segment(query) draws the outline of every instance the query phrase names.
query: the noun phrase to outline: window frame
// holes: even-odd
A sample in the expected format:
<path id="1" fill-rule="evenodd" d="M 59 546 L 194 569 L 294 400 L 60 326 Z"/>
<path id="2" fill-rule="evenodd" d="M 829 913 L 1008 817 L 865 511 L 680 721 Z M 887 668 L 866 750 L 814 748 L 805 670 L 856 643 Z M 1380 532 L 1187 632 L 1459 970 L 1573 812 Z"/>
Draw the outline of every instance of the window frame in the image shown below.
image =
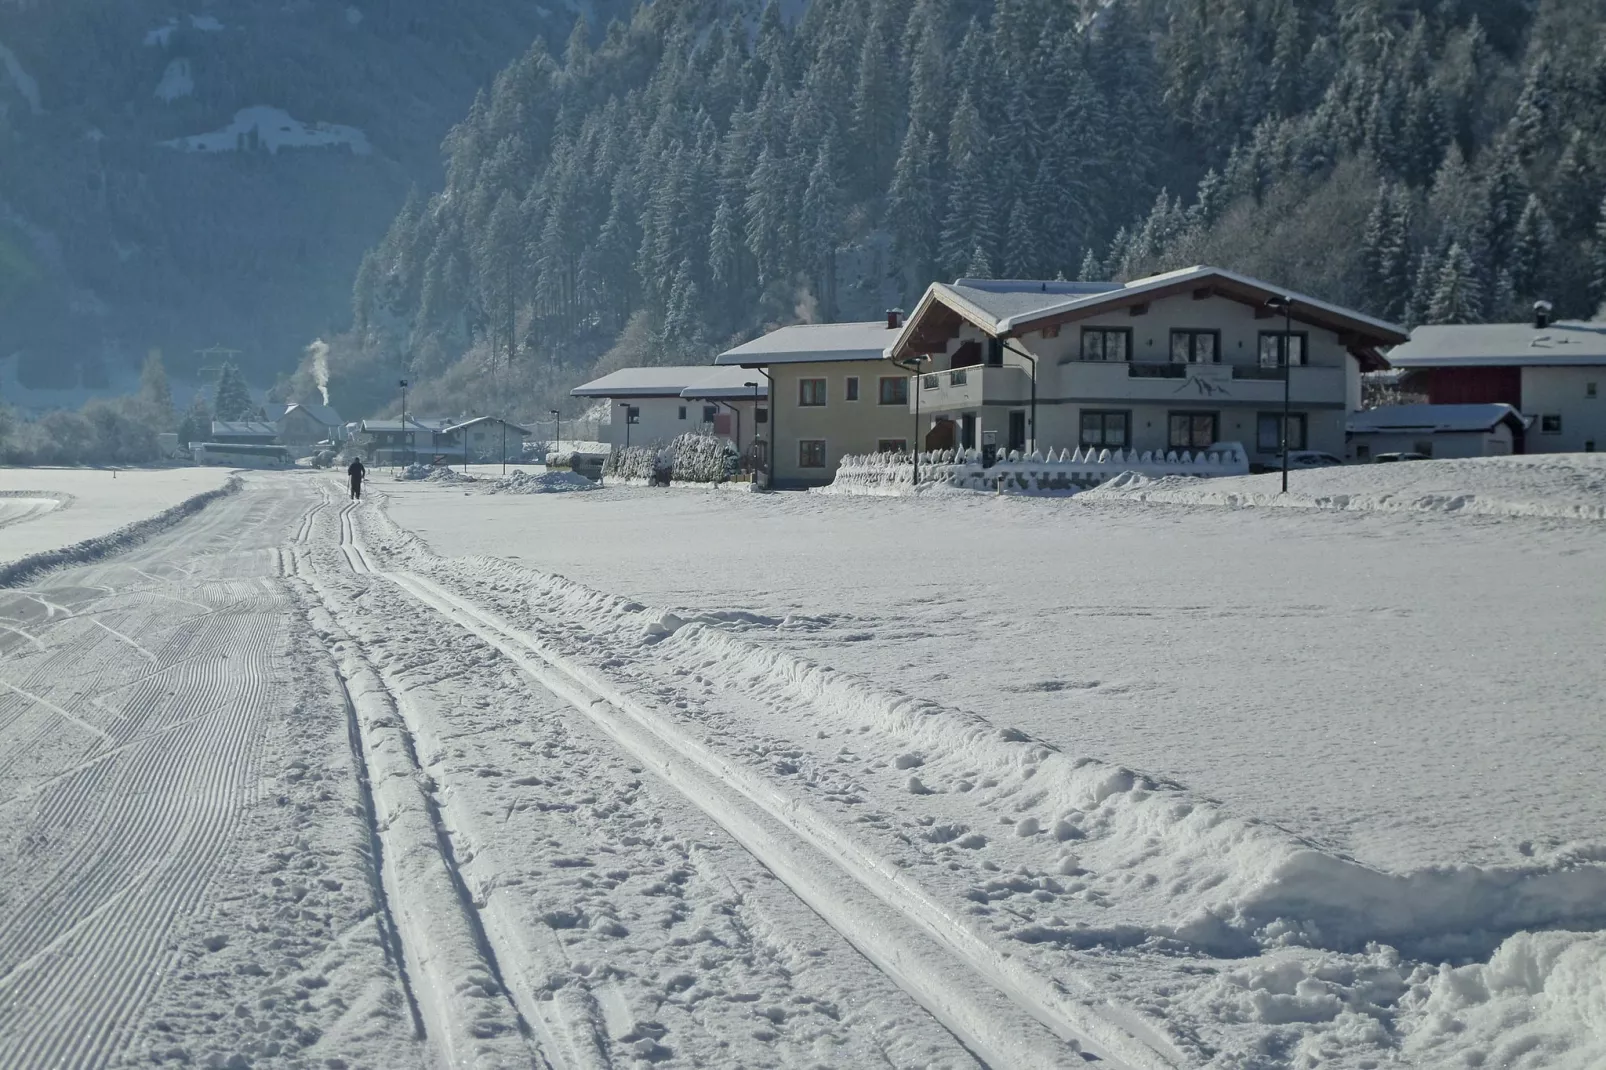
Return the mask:
<path id="1" fill-rule="evenodd" d="M 1221 364 L 1221 331 L 1217 329 L 1195 328 L 1171 328 L 1169 338 L 1168 359 L 1171 364 Z M 1210 337 L 1213 343 L 1211 360 L 1206 361 L 1197 358 L 1197 340 L 1201 337 Z M 1180 361 L 1176 359 L 1175 348 L 1179 336 L 1186 336 L 1189 342 L 1187 359 Z"/>
<path id="2" fill-rule="evenodd" d="M 1083 447 L 1092 447 L 1102 449 L 1125 449 L 1130 448 L 1132 432 L 1132 409 L 1081 409 L 1078 413 L 1078 446 Z M 1113 416 L 1119 416 L 1124 420 L 1123 441 L 1117 445 L 1102 440 L 1096 443 L 1087 441 L 1085 422 L 1089 417 L 1097 417 L 1104 421 Z M 1100 435 L 1101 439 L 1105 436 L 1106 430 L 1101 428 Z"/>
<path id="3" fill-rule="evenodd" d="M 902 376 L 880 376 L 878 380 L 878 405 L 907 407 L 909 403 L 909 378 Z M 889 384 L 902 384 L 902 395 L 900 399 L 889 400 L 887 396 Z"/>
<path id="4" fill-rule="evenodd" d="M 1595 381 L 1585 381 L 1585 399 L 1596 399 L 1598 396 L 1598 383 Z"/>
<path id="5" fill-rule="evenodd" d="M 852 403 L 860 400 L 860 376 L 847 376 L 845 380 L 844 401 Z"/>
<path id="6" fill-rule="evenodd" d="M 679 420 L 684 421 L 688 420 L 688 413 L 689 409 L 687 405 L 679 405 Z"/>
<path id="7" fill-rule="evenodd" d="M 1561 413 L 1545 413 L 1539 415 L 1539 434 L 1547 436 L 1558 436 L 1563 434 L 1563 419 Z"/>
<path id="8" fill-rule="evenodd" d="M 878 440 L 877 453 L 908 453 L 908 439 L 882 439 Z"/>
<path id="9" fill-rule="evenodd" d="M 798 379 L 798 408 L 805 408 L 828 407 L 828 392 L 827 379 L 823 377 L 808 377 Z M 819 390 L 819 401 L 807 401 L 807 387 L 811 384 L 818 384 Z"/>
<path id="10" fill-rule="evenodd" d="M 1131 363 L 1133 358 L 1133 329 L 1129 327 L 1097 326 L 1082 326 L 1080 335 L 1077 359 L 1086 362 L 1109 363 Z M 1088 355 L 1089 338 L 1094 335 L 1104 338 L 1113 335 L 1122 337 L 1124 341 L 1125 353 L 1123 357 L 1113 360 L 1107 356 L 1092 357 Z M 1102 346 L 1102 350 L 1107 353 L 1107 340 Z"/>
<path id="11" fill-rule="evenodd" d="M 1257 345 L 1257 366 L 1263 368 L 1278 369 L 1284 367 L 1286 345 L 1278 345 L 1277 360 L 1267 364 L 1264 343 L 1269 338 L 1298 338 L 1300 342 L 1299 351 L 1300 359 L 1291 366 L 1296 367 L 1310 367 L 1309 352 L 1309 332 L 1298 330 L 1291 331 L 1281 330 L 1260 330 Z"/>
<path id="12" fill-rule="evenodd" d="M 626 408 L 626 423 L 633 425 L 639 425 L 641 413 L 640 407 L 627 405 Z"/>
<path id="13" fill-rule="evenodd" d="M 1180 410 L 1172 410 L 1167 412 L 1167 450 L 1187 450 L 1194 451 L 1208 448 L 1220 440 L 1219 436 L 1221 423 L 1219 411 Z M 1210 431 L 1209 440 L 1202 445 L 1177 443 L 1172 421 L 1183 417 L 1191 421 L 1200 418 L 1208 418 L 1210 422 Z M 1190 423 L 1190 436 L 1193 429 Z"/>
<path id="14" fill-rule="evenodd" d="M 1282 413 L 1278 411 L 1262 411 L 1257 413 L 1256 426 L 1256 453 L 1280 455 L 1282 449 L 1281 428 Z M 1291 452 L 1308 449 L 1308 434 L 1309 430 L 1308 413 L 1290 412 L 1289 419 L 1300 429 L 1297 441 L 1292 434 L 1287 448 Z M 1263 446 L 1264 439 L 1261 433 L 1262 425 L 1266 420 L 1271 420 L 1277 429 L 1277 440 L 1270 448 Z"/>
<path id="15" fill-rule="evenodd" d="M 827 440 L 821 439 L 799 439 L 798 466 L 800 470 L 807 471 L 824 470 L 827 465 Z M 819 464 L 809 464 L 804 450 L 814 446 L 818 446 Z"/>
<path id="16" fill-rule="evenodd" d="M 703 404 L 702 409 L 703 423 L 712 424 L 719 414 L 719 406 L 716 404 Z"/>

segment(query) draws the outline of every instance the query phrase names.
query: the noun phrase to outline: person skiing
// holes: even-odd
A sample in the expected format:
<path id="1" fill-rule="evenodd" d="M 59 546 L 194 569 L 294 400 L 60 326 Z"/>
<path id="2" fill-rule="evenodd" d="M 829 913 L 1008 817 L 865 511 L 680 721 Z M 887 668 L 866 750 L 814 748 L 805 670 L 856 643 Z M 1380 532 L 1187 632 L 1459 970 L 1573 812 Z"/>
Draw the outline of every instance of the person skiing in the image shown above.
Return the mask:
<path id="1" fill-rule="evenodd" d="M 360 458 L 355 458 L 347 469 L 350 482 L 350 496 L 352 500 L 361 500 L 361 485 L 366 473 L 366 469 Z"/>

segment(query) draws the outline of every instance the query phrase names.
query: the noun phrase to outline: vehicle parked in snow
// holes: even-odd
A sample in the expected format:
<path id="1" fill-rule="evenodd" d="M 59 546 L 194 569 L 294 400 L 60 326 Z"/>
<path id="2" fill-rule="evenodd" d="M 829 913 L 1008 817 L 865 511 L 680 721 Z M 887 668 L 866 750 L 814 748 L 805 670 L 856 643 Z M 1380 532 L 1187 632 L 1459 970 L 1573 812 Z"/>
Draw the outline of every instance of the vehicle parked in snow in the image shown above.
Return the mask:
<path id="1" fill-rule="evenodd" d="M 1343 459 L 1332 454 L 1319 451 L 1306 450 L 1290 451 L 1288 461 L 1289 469 L 1307 469 L 1340 466 L 1346 463 Z"/>
<path id="2" fill-rule="evenodd" d="M 1374 463 L 1393 463 L 1397 462 L 1427 460 L 1431 459 L 1428 455 L 1416 452 L 1393 452 L 1375 455 Z"/>

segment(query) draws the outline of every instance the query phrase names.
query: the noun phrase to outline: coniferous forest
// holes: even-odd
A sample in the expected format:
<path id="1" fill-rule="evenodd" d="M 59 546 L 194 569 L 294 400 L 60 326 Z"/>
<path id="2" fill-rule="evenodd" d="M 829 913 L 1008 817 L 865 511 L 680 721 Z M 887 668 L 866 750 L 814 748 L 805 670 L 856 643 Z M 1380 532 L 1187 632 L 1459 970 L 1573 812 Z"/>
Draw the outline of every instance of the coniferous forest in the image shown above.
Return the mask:
<path id="1" fill-rule="evenodd" d="M 579 24 L 560 55 L 538 43 L 498 76 L 446 140 L 444 187 L 415 193 L 357 274 L 351 333 L 336 346 L 335 399 L 351 410 L 386 406 L 394 371 L 416 377 L 421 405 L 542 414 L 585 376 L 634 363 L 704 362 L 722 347 L 784 322 L 877 317 L 889 305 L 909 307 L 929 281 L 963 276 L 1124 279 L 1201 262 L 1227 266 L 1408 324 L 1523 318 L 1537 297 L 1554 301 L 1558 316 L 1590 317 L 1606 294 L 1606 2 L 1582 0 L 813 0 L 791 20 L 774 4 L 757 19 L 688 0 L 661 0 L 601 29 Z"/>

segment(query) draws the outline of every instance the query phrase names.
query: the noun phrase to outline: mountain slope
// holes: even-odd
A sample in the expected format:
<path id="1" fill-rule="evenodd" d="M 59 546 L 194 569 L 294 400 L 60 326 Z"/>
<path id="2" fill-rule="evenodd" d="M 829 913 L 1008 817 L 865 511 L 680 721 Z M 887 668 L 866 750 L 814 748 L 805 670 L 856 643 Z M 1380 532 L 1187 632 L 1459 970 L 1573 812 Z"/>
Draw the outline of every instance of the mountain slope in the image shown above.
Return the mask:
<path id="1" fill-rule="evenodd" d="M 1560 314 L 1589 314 L 1606 289 L 1606 232 L 1599 229 L 1606 184 L 1606 5 L 1600 0 L 1114 0 L 814 0 L 794 23 L 773 7 L 756 20 L 698 0 L 662 0 L 602 34 L 571 40 L 561 55 L 537 49 L 510 66 L 451 134 L 443 189 L 409 204 L 356 276 L 354 330 L 335 351 L 349 381 L 406 371 L 426 381 L 420 403 L 499 410 L 512 397 L 538 415 L 597 362 L 703 360 L 721 344 L 791 319 L 875 317 L 888 303 L 909 303 L 931 278 L 965 275 L 1127 277 L 1203 260 L 1224 263 L 1409 323 L 1517 316 L 1535 297 L 1553 298 Z"/>
<path id="2" fill-rule="evenodd" d="M 412 184 L 436 184 L 440 139 L 489 77 L 539 35 L 563 41 L 576 18 L 574 2 L 532 5 L 466 0 L 446 6 L 411 0 L 384 3 L 245 0 L 230 3 L 68 0 L 47 5 L 0 4 L 0 359 L 19 354 L 21 380 L 43 386 L 98 381 L 112 363 L 137 363 L 151 346 L 162 348 L 181 373 L 195 348 L 216 343 L 244 351 L 248 374 L 265 383 L 289 366 L 312 335 L 344 324 L 350 283 L 363 250 L 379 238 Z M 620 2 L 599 0 L 584 12 L 605 19 Z"/>

